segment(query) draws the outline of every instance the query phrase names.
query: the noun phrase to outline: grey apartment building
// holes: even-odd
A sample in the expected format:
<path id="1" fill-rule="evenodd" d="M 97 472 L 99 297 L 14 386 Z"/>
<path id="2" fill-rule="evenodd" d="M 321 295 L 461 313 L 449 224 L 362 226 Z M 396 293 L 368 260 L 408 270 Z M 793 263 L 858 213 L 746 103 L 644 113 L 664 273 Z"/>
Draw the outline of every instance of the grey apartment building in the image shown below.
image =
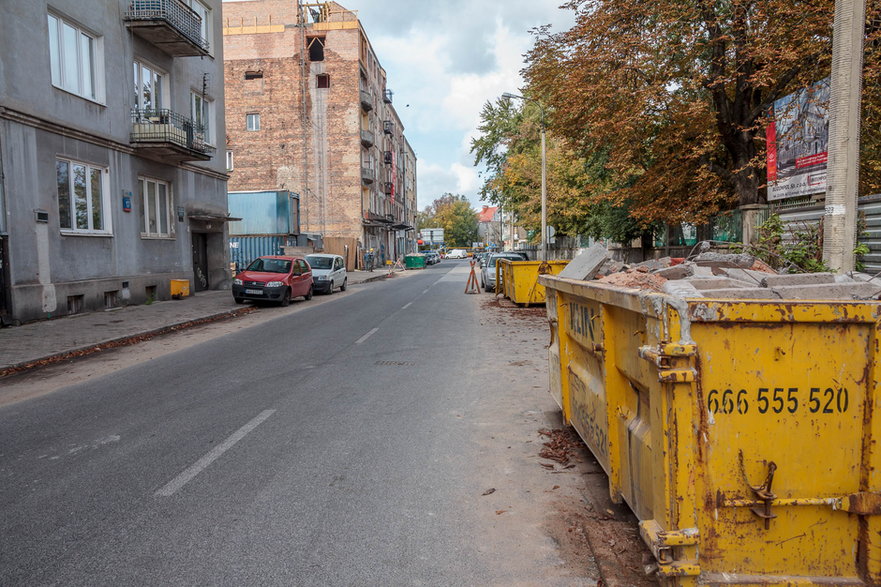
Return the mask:
<path id="1" fill-rule="evenodd" d="M 193 291 L 228 286 L 227 222 L 221 0 L 0 0 L 0 235 L 0 320 L 8 324 L 169 298 L 171 279 L 187 279 Z"/>

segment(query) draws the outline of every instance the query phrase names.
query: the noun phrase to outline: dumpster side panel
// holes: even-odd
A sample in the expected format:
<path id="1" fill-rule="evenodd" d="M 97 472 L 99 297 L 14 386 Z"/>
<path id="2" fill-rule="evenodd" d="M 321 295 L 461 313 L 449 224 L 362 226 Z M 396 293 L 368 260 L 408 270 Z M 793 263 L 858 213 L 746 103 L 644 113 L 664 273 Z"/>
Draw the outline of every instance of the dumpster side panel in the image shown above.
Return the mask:
<path id="1" fill-rule="evenodd" d="M 559 327 L 564 333 L 564 344 L 561 350 L 561 362 L 563 377 L 564 403 L 568 404 L 571 424 L 578 432 L 605 471 L 609 474 L 609 448 L 607 406 L 605 391 L 605 369 L 602 354 L 604 335 L 601 304 L 566 294 L 559 294 L 561 299 L 557 309 L 562 310 Z"/>
<path id="2" fill-rule="evenodd" d="M 550 332 L 550 342 L 548 349 L 549 391 L 553 398 L 561 409 L 563 408 L 562 375 L 561 372 L 561 345 L 557 306 L 558 301 L 555 292 L 551 290 L 547 299 L 547 315 Z"/>
<path id="3" fill-rule="evenodd" d="M 704 572 L 843 577 L 857 577 L 856 555 L 859 529 L 858 516 L 823 505 L 771 505 L 767 507 L 753 487 L 768 485 L 776 500 L 825 500 L 860 492 L 863 432 L 874 325 L 865 324 L 765 322 L 752 324 L 722 323 L 693 324 L 692 331 L 700 352 L 702 400 L 707 417 L 706 429 L 698 432 L 703 438 L 704 504 L 701 546 L 701 565 Z"/>
<path id="4" fill-rule="evenodd" d="M 516 295 L 514 290 L 515 286 L 514 279 L 513 261 L 506 259 L 499 259 L 497 262 L 497 273 L 495 287 L 497 292 L 501 292 L 503 296 L 515 301 Z"/>
<path id="5" fill-rule="evenodd" d="M 620 475 L 616 485 L 610 478 L 612 496 L 620 493 L 640 519 L 651 519 L 654 512 L 652 430 L 652 397 L 656 397 L 661 388 L 656 374 L 645 361 L 639 358 L 637 350 L 642 346 L 659 344 L 656 334 L 659 328 L 647 328 L 647 322 L 655 322 L 655 318 L 648 318 L 640 313 L 607 304 L 604 308 L 606 319 L 607 384 L 614 393 L 613 404 L 609 406 L 612 449 L 616 454 L 616 459 L 620 464 Z"/>

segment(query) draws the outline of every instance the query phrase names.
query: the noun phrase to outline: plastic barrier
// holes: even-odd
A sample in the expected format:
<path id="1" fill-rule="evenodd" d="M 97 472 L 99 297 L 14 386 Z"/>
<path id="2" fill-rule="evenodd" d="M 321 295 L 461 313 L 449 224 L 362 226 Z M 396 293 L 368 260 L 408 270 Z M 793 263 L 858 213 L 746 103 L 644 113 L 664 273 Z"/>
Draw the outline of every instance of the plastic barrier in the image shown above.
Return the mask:
<path id="1" fill-rule="evenodd" d="M 881 414 L 876 414 L 881 386 L 875 360 L 881 349 L 881 303 L 852 301 L 683 300 L 663 295 L 544 275 L 538 279 L 547 289 L 552 341 L 549 350 L 551 391 L 570 422 L 608 474 L 612 499 L 626 501 L 640 521 L 640 533 L 657 558 L 660 579 L 665 585 L 881 584 Z"/>

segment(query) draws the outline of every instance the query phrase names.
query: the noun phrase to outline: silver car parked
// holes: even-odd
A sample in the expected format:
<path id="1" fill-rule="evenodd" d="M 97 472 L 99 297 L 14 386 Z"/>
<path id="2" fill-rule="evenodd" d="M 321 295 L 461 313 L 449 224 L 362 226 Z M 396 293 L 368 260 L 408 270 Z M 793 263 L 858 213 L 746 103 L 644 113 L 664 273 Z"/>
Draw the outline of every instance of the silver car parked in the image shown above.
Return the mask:
<path id="1" fill-rule="evenodd" d="M 311 267 L 314 281 L 314 291 L 323 293 L 332 294 L 335 288 L 339 288 L 340 292 L 347 290 L 347 274 L 344 260 L 342 256 L 331 254 L 315 254 L 307 255 L 305 258 Z"/>
<path id="2" fill-rule="evenodd" d="M 495 287 L 496 270 L 496 266 L 499 259 L 506 259 L 514 261 L 523 261 L 528 260 L 525 254 L 514 252 L 502 252 L 498 253 L 491 253 L 485 259 L 481 260 L 481 284 L 485 291 L 490 292 L 494 291 Z"/>

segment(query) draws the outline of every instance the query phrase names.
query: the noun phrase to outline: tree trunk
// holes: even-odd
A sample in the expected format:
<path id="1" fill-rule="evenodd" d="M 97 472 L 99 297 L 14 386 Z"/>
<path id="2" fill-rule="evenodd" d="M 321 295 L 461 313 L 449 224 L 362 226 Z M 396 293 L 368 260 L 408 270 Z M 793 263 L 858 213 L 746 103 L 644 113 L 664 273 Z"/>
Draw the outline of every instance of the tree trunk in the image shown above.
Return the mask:
<path id="1" fill-rule="evenodd" d="M 756 151 L 756 138 L 753 132 L 740 129 L 755 126 L 755 121 L 742 121 L 722 120 L 722 113 L 716 111 L 717 123 L 721 132 L 723 144 L 730 158 L 732 166 L 728 181 L 738 200 L 739 205 L 757 204 L 764 203 L 764 197 L 759 188 L 763 183 L 761 176 L 762 169 L 757 167 L 755 163 Z"/>

